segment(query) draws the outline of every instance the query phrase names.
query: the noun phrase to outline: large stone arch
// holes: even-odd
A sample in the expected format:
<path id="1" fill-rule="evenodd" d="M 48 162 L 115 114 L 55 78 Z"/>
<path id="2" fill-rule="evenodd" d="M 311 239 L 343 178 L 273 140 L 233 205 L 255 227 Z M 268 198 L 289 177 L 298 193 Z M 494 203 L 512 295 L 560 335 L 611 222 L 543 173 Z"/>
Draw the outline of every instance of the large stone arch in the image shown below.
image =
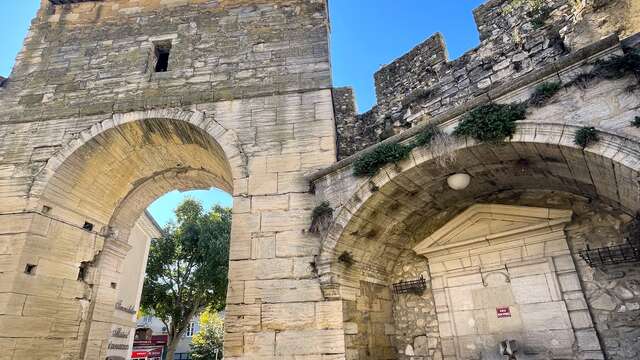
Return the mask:
<path id="1" fill-rule="evenodd" d="M 446 169 L 436 164 L 434 154 L 427 148 L 416 148 L 406 160 L 386 166 L 371 178 L 354 178 L 349 165 L 317 181 L 319 195 L 338 207 L 335 216 L 324 237 L 318 265 L 323 292 L 326 297 L 345 301 L 345 323 L 358 323 L 349 343 L 362 343 L 367 336 L 377 339 L 377 352 L 384 354 L 390 352 L 373 332 L 383 324 L 362 320 L 387 316 L 394 301 L 389 292 L 391 283 L 399 280 L 394 272 L 405 262 L 416 257 L 413 247 L 458 214 L 474 204 L 483 202 L 571 209 L 571 205 L 593 203 L 593 208 L 606 207 L 629 219 L 640 209 L 640 143 L 632 136 L 624 136 L 599 129 L 600 142 L 583 149 L 574 144 L 574 136 L 580 126 L 532 121 L 521 121 L 513 138 L 501 145 L 480 144 L 471 139 L 458 139 L 450 150 L 456 154 L 456 164 Z M 456 172 L 465 172 L 473 176 L 469 188 L 456 192 L 447 187 L 446 178 Z M 349 189 L 350 197 L 332 193 L 332 188 Z M 346 252 L 353 258 L 351 265 L 339 259 Z M 356 303 L 352 308 L 363 309 L 364 318 L 356 311 L 349 313 L 350 302 Z M 543 203 L 556 196 L 559 203 Z M 383 311 L 371 310 L 381 304 Z"/>
<path id="2" fill-rule="evenodd" d="M 564 161 L 566 165 L 556 171 L 563 170 L 567 180 L 574 180 L 573 189 L 566 183 L 556 184 L 554 189 L 566 191 L 572 189 L 595 197 L 599 196 L 618 205 L 627 212 L 632 213 L 640 209 L 640 194 L 638 190 L 640 175 L 640 143 L 635 139 L 599 130 L 601 141 L 585 149 L 579 148 L 574 142 L 574 134 L 580 127 L 571 125 L 523 121 L 518 123 L 518 128 L 513 138 L 503 145 L 492 146 L 478 143 L 469 138 L 457 141 L 451 151 L 459 154 L 466 152 L 487 155 L 483 157 L 476 156 L 472 158 L 496 166 L 495 171 L 510 167 L 521 160 L 527 160 L 528 151 L 539 150 L 538 160 L 554 163 Z M 413 150 L 409 158 L 397 164 L 386 165 L 378 174 L 369 179 L 358 179 L 352 196 L 343 203 L 324 237 L 320 260 L 323 265 L 334 262 L 336 250 L 348 224 L 355 219 L 367 218 L 366 214 L 371 205 L 386 206 L 380 201 L 398 201 L 389 196 L 395 191 L 411 194 L 410 186 L 414 186 L 412 174 L 422 169 L 433 172 L 424 181 L 432 181 L 440 183 L 440 190 L 445 189 L 443 182 L 448 175 L 460 171 L 467 171 L 472 175 L 481 162 L 458 162 L 453 169 L 439 169 L 435 166 L 433 153 L 426 148 L 418 148 Z M 608 179 L 596 176 L 588 178 L 589 172 L 580 172 L 580 170 L 588 170 L 586 162 L 572 163 L 580 160 L 580 156 L 594 160 L 592 167 L 600 175 L 611 174 L 618 186 L 613 192 L 605 186 Z M 424 204 L 426 200 L 441 205 L 443 204 L 432 197 L 424 199 L 413 199 L 419 203 Z M 404 218 L 391 216 L 394 225 Z M 322 267 L 321 275 L 329 274 L 328 267 Z M 532 184 L 534 188 L 544 189 L 545 184 Z M 352 169 L 348 167 L 340 171 L 344 174 Z M 371 223 L 375 223 L 375 217 L 368 217 Z M 502 189 L 493 187 L 490 191 L 499 191 Z M 597 162 L 601 162 L 599 168 L 595 168 Z M 408 214 L 400 210 L 400 216 Z M 590 184 L 580 182 L 590 180 Z M 509 151 L 500 151 L 508 147 Z M 559 158 L 552 158 L 553 153 Z"/>
<path id="3" fill-rule="evenodd" d="M 214 186 L 233 194 L 235 179 L 246 177 L 246 164 L 233 133 L 202 113 L 176 110 L 157 110 L 117 115 L 82 132 L 55 155 L 35 180 L 30 195 L 36 202 L 34 223 L 51 222 L 48 228 L 40 234 L 30 234 L 30 241 L 42 244 L 43 251 L 33 251 L 22 256 L 35 259 L 29 263 L 38 264 L 36 276 L 46 283 L 60 279 L 74 280 L 77 274 L 76 294 L 40 294 L 40 298 L 54 306 L 68 308 L 70 313 L 82 313 L 67 319 L 54 320 L 54 327 L 61 321 L 69 327 L 77 326 L 79 336 L 77 346 L 67 351 L 79 351 L 80 358 L 98 358 L 107 355 L 110 335 L 115 326 L 135 327 L 129 316 L 122 316 L 115 307 L 122 282 L 122 264 L 132 244 L 128 243 L 133 227 L 150 203 L 171 190 L 209 189 Z M 137 304 L 125 304 L 132 307 L 137 308 Z"/>

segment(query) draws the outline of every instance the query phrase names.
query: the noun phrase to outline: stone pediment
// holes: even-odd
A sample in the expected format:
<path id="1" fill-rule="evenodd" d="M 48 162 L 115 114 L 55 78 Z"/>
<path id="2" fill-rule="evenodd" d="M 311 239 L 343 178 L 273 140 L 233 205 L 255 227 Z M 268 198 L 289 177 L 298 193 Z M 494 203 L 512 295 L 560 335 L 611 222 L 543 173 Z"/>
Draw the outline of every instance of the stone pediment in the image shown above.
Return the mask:
<path id="1" fill-rule="evenodd" d="M 570 222 L 572 215 L 572 211 L 543 208 L 490 204 L 476 204 L 464 211 L 417 245 L 413 250 L 418 254 L 423 255 L 434 252 L 504 237 Z"/>

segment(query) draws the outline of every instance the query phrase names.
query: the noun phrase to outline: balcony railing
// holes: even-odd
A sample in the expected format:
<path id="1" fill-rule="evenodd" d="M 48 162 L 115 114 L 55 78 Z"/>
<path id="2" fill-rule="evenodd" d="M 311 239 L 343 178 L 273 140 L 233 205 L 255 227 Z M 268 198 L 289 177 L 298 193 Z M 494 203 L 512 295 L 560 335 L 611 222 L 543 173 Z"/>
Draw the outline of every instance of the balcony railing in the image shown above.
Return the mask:
<path id="1" fill-rule="evenodd" d="M 640 262 L 640 243 L 626 243 L 628 244 L 592 249 L 590 249 L 588 245 L 586 249 L 579 252 L 580 257 L 591 267 L 597 267 L 627 263 Z"/>
<path id="2" fill-rule="evenodd" d="M 419 279 L 415 280 L 406 281 L 402 281 L 398 283 L 393 284 L 393 290 L 394 294 L 404 294 L 409 293 L 418 294 L 422 294 L 426 288 L 426 281 L 422 275 Z"/>

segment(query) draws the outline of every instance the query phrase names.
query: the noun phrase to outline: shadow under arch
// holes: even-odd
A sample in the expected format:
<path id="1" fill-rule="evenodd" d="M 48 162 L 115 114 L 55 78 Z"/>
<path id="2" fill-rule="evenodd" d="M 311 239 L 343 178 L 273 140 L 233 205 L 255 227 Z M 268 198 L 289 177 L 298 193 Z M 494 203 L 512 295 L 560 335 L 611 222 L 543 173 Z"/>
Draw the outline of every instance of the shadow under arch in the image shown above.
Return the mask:
<path id="1" fill-rule="evenodd" d="M 234 134 L 201 113 L 172 110 L 159 110 L 118 115 L 83 132 L 66 146 L 48 163 L 31 190 L 31 196 L 46 215 L 58 224 L 40 240 L 53 250 L 50 255 L 40 254 L 52 265 L 41 267 L 38 274 L 45 282 L 49 279 L 64 279 L 81 288 L 82 297 L 69 306 L 82 307 L 82 318 L 77 320 L 78 335 L 77 340 L 81 358 L 104 358 L 107 353 L 108 340 L 113 326 L 135 327 L 135 322 L 122 317 L 114 308 L 123 276 L 121 265 L 131 246 L 128 241 L 132 229 L 148 205 L 164 194 L 173 190 L 207 189 L 215 187 L 233 194 L 234 179 L 243 177 L 244 160 L 236 143 Z M 101 346 L 88 345 L 101 340 Z M 88 269 L 80 270 L 83 264 L 89 264 Z M 87 236 L 93 237 L 93 241 L 85 241 Z M 88 276 L 80 278 L 80 271 Z"/>
<path id="2" fill-rule="evenodd" d="M 579 127 L 570 125 L 521 121 L 512 139 L 500 145 L 480 144 L 471 139 L 458 140 L 450 150 L 456 153 L 456 163 L 445 169 L 437 165 L 432 152 L 424 147 L 414 149 L 408 159 L 384 167 L 372 178 L 354 180 L 359 182 L 355 191 L 340 208 L 323 239 L 319 260 L 319 273 L 326 295 L 333 297 L 339 284 L 336 269 L 343 269 L 336 259 L 341 252 L 352 249 L 357 260 L 383 264 L 387 250 L 371 251 L 370 245 L 381 239 L 394 239 L 399 245 L 400 239 L 416 239 L 415 228 L 426 218 L 431 218 L 431 224 L 442 224 L 455 215 L 454 204 L 470 204 L 478 198 L 503 191 L 519 189 L 555 190 L 600 199 L 630 214 L 640 211 L 640 139 L 628 138 L 599 130 L 600 141 L 583 150 L 574 144 L 575 134 Z M 446 182 L 447 176 L 459 172 L 469 173 L 472 177 L 471 185 L 463 191 L 457 192 L 450 189 Z M 419 236 L 428 235 L 426 227 Z"/>
<path id="3" fill-rule="evenodd" d="M 407 160 L 385 166 L 372 178 L 353 178 L 348 167 L 328 175 L 326 182 L 339 187 L 332 182 L 353 181 L 355 190 L 341 205 L 323 240 L 318 266 L 321 285 L 325 298 L 344 301 L 345 305 L 344 321 L 357 323 L 357 334 L 370 334 L 379 329 L 394 325 L 392 312 L 395 296 L 389 294 L 390 284 L 415 279 L 397 276 L 407 258 L 420 259 L 428 269 L 428 259 L 418 257 L 412 248 L 470 206 L 479 203 L 491 203 L 564 209 L 575 205 L 603 204 L 629 218 L 640 209 L 640 140 L 600 131 L 600 142 L 583 149 L 574 144 L 575 134 L 579 127 L 563 124 L 544 124 L 522 121 L 512 139 L 501 145 L 480 144 L 470 139 L 459 139 L 451 149 L 457 160 L 450 168 L 441 168 L 429 148 L 415 148 Z M 467 172 L 472 178 L 470 186 L 462 191 L 454 191 L 447 186 L 447 177 L 456 172 Z M 387 344 L 377 335 L 369 335 L 378 340 L 362 345 L 377 353 L 405 351 L 404 346 L 391 351 L 391 340 Z M 376 306 L 388 309 L 375 314 L 377 323 L 368 322 L 375 317 L 367 312 Z M 353 260 L 348 264 L 340 261 L 341 254 L 350 253 Z M 357 351 L 356 340 L 349 340 L 356 346 L 350 351 Z"/>

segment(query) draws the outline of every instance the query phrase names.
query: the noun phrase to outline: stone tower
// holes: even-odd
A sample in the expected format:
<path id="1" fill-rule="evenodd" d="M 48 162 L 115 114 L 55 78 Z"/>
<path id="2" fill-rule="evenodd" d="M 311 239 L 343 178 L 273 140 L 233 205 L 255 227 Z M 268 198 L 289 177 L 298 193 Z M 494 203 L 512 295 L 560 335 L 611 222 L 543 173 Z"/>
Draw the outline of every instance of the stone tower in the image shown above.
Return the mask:
<path id="1" fill-rule="evenodd" d="M 110 346 L 108 339 L 114 327 L 136 327 L 130 320 L 124 320 L 115 305 L 131 228 L 150 202 L 169 191 L 217 187 L 232 193 L 234 201 L 225 357 L 267 359 L 276 356 L 311 355 L 332 358 L 344 353 L 340 302 L 325 302 L 311 265 L 319 251 L 319 239 L 306 232 L 315 201 L 302 174 L 333 164 L 336 158 L 328 43 L 327 1 L 323 0 L 43 0 L 12 74 L 0 89 L 0 346 L 2 359 L 104 359 Z"/>

